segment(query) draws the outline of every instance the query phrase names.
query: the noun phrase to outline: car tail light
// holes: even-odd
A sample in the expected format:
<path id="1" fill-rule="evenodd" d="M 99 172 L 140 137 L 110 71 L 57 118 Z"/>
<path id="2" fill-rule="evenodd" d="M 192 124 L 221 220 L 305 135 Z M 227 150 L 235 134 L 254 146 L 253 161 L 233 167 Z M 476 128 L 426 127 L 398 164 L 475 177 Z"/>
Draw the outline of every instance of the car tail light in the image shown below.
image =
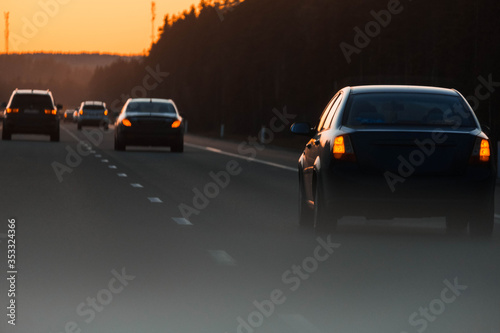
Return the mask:
<path id="1" fill-rule="evenodd" d="M 108 110 L 105 110 L 104 113 L 105 116 L 109 115 L 108 114 Z"/>
<path id="2" fill-rule="evenodd" d="M 81 115 L 83 115 L 83 110 L 80 110 L 79 113 Z"/>
<path id="3" fill-rule="evenodd" d="M 57 113 L 57 109 L 46 109 L 44 110 L 45 114 L 49 114 L 56 115 Z"/>
<path id="4" fill-rule="evenodd" d="M 175 120 L 177 121 L 174 121 L 171 125 L 172 128 L 176 128 L 180 127 L 181 123 L 181 121 L 179 120 Z"/>
<path id="5" fill-rule="evenodd" d="M 352 145 L 350 139 L 348 135 L 343 135 L 335 138 L 334 141 L 333 148 L 333 152 L 334 158 L 338 160 L 342 160 L 355 161 L 356 159 Z"/>
<path id="6" fill-rule="evenodd" d="M 131 120 L 129 120 L 125 118 L 125 119 L 122 120 L 122 124 L 127 127 L 131 127 L 132 125 L 130 121 Z"/>
<path id="7" fill-rule="evenodd" d="M 7 108 L 6 111 L 6 113 L 18 113 L 19 111 L 19 109 L 17 108 Z"/>
<path id="8" fill-rule="evenodd" d="M 471 163 L 484 163 L 489 161 L 491 154 L 490 145 L 489 140 L 478 137 L 475 142 L 475 143 L 470 160 Z"/>

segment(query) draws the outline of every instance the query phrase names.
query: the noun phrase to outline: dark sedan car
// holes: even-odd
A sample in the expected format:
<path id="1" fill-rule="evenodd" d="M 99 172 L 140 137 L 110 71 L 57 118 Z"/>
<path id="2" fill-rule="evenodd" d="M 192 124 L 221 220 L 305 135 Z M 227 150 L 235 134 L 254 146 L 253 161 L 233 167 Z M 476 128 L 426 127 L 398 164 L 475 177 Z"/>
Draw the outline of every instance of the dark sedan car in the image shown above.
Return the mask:
<path id="1" fill-rule="evenodd" d="M 445 216 L 448 230 L 465 230 L 468 225 L 471 235 L 488 235 L 492 233 L 494 221 L 493 200 L 496 176 L 496 168 L 488 136 L 483 132 L 473 111 L 462 95 L 457 90 L 431 87 L 407 86 L 359 86 L 345 88 L 339 91 L 328 104 L 315 128 L 307 123 L 295 123 L 291 127 L 293 133 L 312 136 L 299 160 L 300 199 L 299 218 L 302 225 L 312 224 L 319 229 L 335 227 L 338 219 L 343 216 L 363 216 L 369 218 L 420 217 Z"/>
<path id="2" fill-rule="evenodd" d="M 184 128 L 183 119 L 179 114 L 174 102 L 168 99 L 148 98 L 135 98 L 127 101 L 116 121 L 115 126 L 115 150 L 125 150 L 127 145 L 148 146 L 169 146 L 173 152 L 183 152 L 184 146 Z"/>

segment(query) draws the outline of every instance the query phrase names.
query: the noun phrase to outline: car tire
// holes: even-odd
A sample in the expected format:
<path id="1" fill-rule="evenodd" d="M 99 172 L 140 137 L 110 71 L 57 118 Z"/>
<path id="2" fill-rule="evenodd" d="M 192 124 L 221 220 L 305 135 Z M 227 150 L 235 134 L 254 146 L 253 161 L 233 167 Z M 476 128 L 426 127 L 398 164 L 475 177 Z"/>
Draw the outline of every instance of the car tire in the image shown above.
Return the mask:
<path id="1" fill-rule="evenodd" d="M 492 235 L 494 227 L 494 207 L 493 198 L 486 200 L 486 203 L 482 204 L 472 215 L 469 224 L 469 230 L 470 236 L 475 237 L 488 237 Z"/>
<path id="2" fill-rule="evenodd" d="M 171 146 L 171 152 L 182 153 L 184 150 L 184 142 L 183 138 L 179 138 L 176 143 Z"/>
<path id="3" fill-rule="evenodd" d="M 106 132 L 109 128 L 108 124 L 104 124 L 103 128 Z"/>
<path id="4" fill-rule="evenodd" d="M 299 197 L 298 210 L 299 226 L 304 227 L 310 227 L 314 225 L 314 210 L 309 207 L 306 200 L 305 191 L 303 181 L 301 177 L 299 177 Z"/>
<path id="5" fill-rule="evenodd" d="M 5 126 L 2 131 L 2 140 L 8 141 L 11 140 L 11 133 L 5 129 Z"/>
<path id="6" fill-rule="evenodd" d="M 314 211 L 314 227 L 316 231 L 321 232 L 330 232 L 335 230 L 337 226 L 337 222 L 339 214 L 335 213 L 331 207 L 327 205 L 323 192 L 319 183 L 318 185 L 317 183 L 315 192 Z"/>
<path id="7" fill-rule="evenodd" d="M 114 149 L 117 151 L 125 151 L 126 146 L 123 140 L 119 139 L 115 137 L 114 144 Z"/>
<path id="8" fill-rule="evenodd" d="M 60 133 L 59 128 L 58 130 L 50 134 L 50 141 L 55 142 L 59 142 L 60 140 Z"/>
<path id="9" fill-rule="evenodd" d="M 82 129 L 82 126 L 79 122 L 77 125 L 77 129 L 80 130 Z"/>

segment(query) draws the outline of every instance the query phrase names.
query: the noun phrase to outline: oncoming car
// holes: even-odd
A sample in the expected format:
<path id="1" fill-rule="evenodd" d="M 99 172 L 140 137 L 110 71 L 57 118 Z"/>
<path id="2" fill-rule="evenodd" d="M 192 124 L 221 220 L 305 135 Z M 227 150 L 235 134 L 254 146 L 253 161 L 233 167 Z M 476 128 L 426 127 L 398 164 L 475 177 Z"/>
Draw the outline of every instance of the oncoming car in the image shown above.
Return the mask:
<path id="1" fill-rule="evenodd" d="M 168 99 L 148 98 L 132 98 L 127 101 L 122 110 L 115 123 L 115 150 L 125 150 L 127 145 L 146 146 L 169 146 L 173 152 L 183 152 L 184 146 L 184 126 L 183 119 L 179 114 L 174 102 Z"/>
<path id="2" fill-rule="evenodd" d="M 494 206 L 493 202 L 496 174 L 496 168 L 489 138 L 483 131 L 473 111 L 462 95 L 457 90 L 431 87 L 409 86 L 360 86 L 342 88 L 328 104 L 321 116 L 318 125 L 313 129 L 309 123 L 294 123 L 291 128 L 292 132 L 311 137 L 299 161 L 299 223 L 303 225 L 311 224 L 320 229 L 335 227 L 338 219 L 343 216 L 363 216 L 368 218 L 424 217 L 445 216 L 448 231 L 464 230 L 468 227 L 471 235 L 491 235 L 494 223 Z"/>
<path id="3" fill-rule="evenodd" d="M 11 135 L 16 133 L 29 134 L 44 134 L 49 135 L 51 141 L 60 141 L 60 129 L 59 125 L 60 120 L 56 106 L 55 106 L 52 94 L 49 90 L 23 89 L 16 89 L 13 92 L 4 112 L 2 135 L 2 140 L 11 140 Z"/>
<path id="4" fill-rule="evenodd" d="M 98 101 L 83 101 L 78 109 L 77 118 L 77 126 L 78 130 L 81 130 L 83 126 L 95 126 L 102 127 L 107 130 L 109 125 L 108 111 L 104 102 Z"/>

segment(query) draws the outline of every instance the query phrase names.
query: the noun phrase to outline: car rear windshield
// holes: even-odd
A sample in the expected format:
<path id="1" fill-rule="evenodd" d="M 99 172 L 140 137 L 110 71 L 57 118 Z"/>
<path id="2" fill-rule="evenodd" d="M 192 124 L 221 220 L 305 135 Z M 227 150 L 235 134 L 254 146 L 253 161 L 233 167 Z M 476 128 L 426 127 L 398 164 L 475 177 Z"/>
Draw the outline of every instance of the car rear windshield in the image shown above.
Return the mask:
<path id="1" fill-rule="evenodd" d="M 55 109 L 51 98 L 49 95 L 31 94 L 17 94 L 13 96 L 10 108 L 28 109 L 30 108 L 43 109 Z"/>
<path id="2" fill-rule="evenodd" d="M 442 127 L 465 128 L 473 128 L 477 126 L 474 117 L 462 98 L 455 96 L 435 94 L 415 93 L 364 93 L 350 96 L 343 118 L 343 124 L 350 127 L 366 127 L 387 126 L 391 127 L 408 126 Z"/>
<path id="3" fill-rule="evenodd" d="M 86 110 L 99 110 L 104 111 L 105 109 L 105 107 L 101 105 L 84 105 L 83 109 Z"/>
<path id="4" fill-rule="evenodd" d="M 127 108 L 127 112 L 133 112 L 156 113 L 167 113 L 174 114 L 176 113 L 175 109 L 173 105 L 169 103 L 159 102 L 130 102 Z"/>

